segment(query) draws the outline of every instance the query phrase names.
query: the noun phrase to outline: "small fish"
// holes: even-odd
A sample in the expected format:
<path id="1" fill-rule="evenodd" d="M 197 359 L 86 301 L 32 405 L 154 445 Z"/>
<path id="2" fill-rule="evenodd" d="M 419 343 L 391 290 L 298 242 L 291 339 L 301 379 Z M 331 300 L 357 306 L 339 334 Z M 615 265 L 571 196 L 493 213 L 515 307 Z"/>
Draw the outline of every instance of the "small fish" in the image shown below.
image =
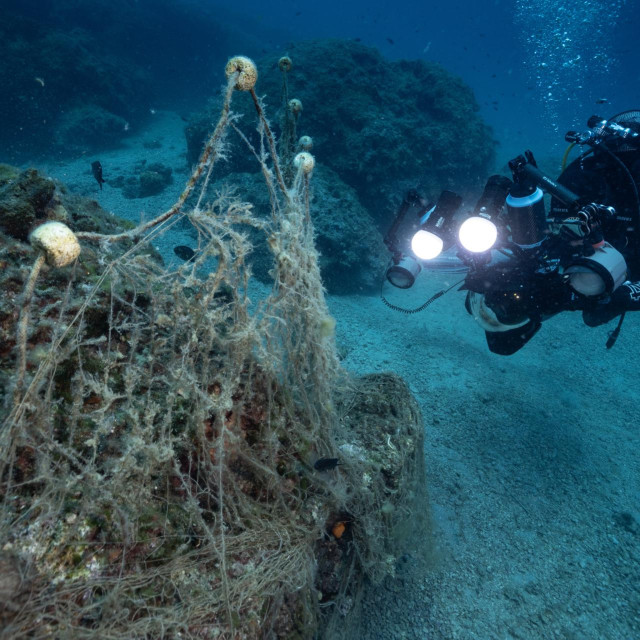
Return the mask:
<path id="1" fill-rule="evenodd" d="M 393 40 L 391 38 L 387 37 L 386 39 L 389 44 L 393 45 L 395 44 Z"/>
<path id="2" fill-rule="evenodd" d="M 191 261 L 195 258 L 196 254 L 194 250 L 187 246 L 183 245 L 175 246 L 173 250 L 178 257 L 187 262 Z"/>
<path id="3" fill-rule="evenodd" d="M 100 190 L 102 190 L 102 186 L 105 181 L 103 178 L 102 167 L 101 162 L 97 160 L 91 163 L 92 172 L 93 176 L 100 186 Z"/>
<path id="4" fill-rule="evenodd" d="M 338 458 L 319 458 L 314 464 L 314 469 L 322 472 L 332 470 L 336 468 L 340 463 Z"/>
<path id="5" fill-rule="evenodd" d="M 596 104 L 605 104 L 609 102 L 607 98 L 600 98 L 595 101 Z"/>
<path id="6" fill-rule="evenodd" d="M 33 79 L 43 87 L 45 86 L 45 84 L 44 80 L 40 77 L 36 77 Z"/>

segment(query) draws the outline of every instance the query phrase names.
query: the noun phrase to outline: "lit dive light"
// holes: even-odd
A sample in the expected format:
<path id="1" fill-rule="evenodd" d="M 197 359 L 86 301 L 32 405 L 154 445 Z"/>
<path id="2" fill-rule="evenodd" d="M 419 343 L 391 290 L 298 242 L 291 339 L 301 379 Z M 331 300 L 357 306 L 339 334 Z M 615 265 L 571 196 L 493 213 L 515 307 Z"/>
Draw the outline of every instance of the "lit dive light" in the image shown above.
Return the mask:
<path id="1" fill-rule="evenodd" d="M 398 262 L 392 265 L 387 269 L 386 276 L 389 282 L 397 288 L 406 289 L 412 287 L 422 268 L 416 260 L 409 256 L 403 256 Z"/>
<path id="2" fill-rule="evenodd" d="M 492 219 L 497 219 L 501 214 L 506 198 L 513 183 L 506 177 L 499 175 L 493 175 L 488 180 L 481 196 L 476 204 L 472 215 L 463 222 L 458 231 L 458 239 L 463 248 L 472 253 L 482 253 L 488 251 L 495 245 L 498 238 L 498 228 Z"/>
<path id="3" fill-rule="evenodd" d="M 444 246 L 444 242 L 442 238 L 431 232 L 424 229 L 419 229 L 414 235 L 411 241 L 411 246 L 412 250 L 417 257 L 424 260 L 430 260 L 436 258 L 442 251 Z"/>
<path id="4" fill-rule="evenodd" d="M 497 228 L 493 222 L 486 218 L 478 216 L 473 216 L 466 219 L 460 227 L 458 234 L 458 238 L 463 248 L 472 253 L 481 253 L 490 250 L 495 244 L 498 236 L 498 232 Z"/>
<path id="5" fill-rule="evenodd" d="M 564 272 L 569 278 L 569 282 L 572 288 L 579 293 L 586 296 L 598 296 L 604 294 L 610 294 L 614 291 L 625 281 L 627 273 L 627 266 L 623 255 L 608 243 L 604 241 L 597 246 L 594 246 L 594 255 L 582 257 L 574 261 Z"/>
<path id="6" fill-rule="evenodd" d="M 453 192 L 444 190 L 441 194 L 436 205 L 424 214 L 420 220 L 420 228 L 413 236 L 411 242 L 411 249 L 417 257 L 423 260 L 431 260 L 435 258 L 446 248 L 453 244 L 453 235 L 454 217 L 462 202 L 462 198 Z"/>

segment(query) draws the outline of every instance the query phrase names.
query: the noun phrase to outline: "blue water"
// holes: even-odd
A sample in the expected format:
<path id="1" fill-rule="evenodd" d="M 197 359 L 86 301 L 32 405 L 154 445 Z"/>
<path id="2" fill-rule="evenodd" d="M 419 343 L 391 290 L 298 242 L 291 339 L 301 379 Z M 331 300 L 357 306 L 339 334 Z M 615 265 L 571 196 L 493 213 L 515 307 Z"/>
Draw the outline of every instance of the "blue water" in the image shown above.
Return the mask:
<path id="1" fill-rule="evenodd" d="M 561 145 L 565 129 L 582 126 L 591 112 L 606 116 L 634 107 L 640 98 L 636 87 L 640 77 L 640 55 L 635 42 L 640 24 L 640 7 L 633 1 L 616 0 L 612 2 L 545 0 L 494 0 L 486 2 L 343 2 L 331 0 L 317 4 L 274 0 L 266 11 L 262 2 L 243 3 L 247 13 L 257 17 L 267 27 L 283 30 L 290 40 L 323 37 L 360 38 L 363 43 L 376 47 L 389 59 L 421 59 L 439 62 L 473 88 L 484 118 L 499 132 L 503 146 L 510 150 L 514 139 L 525 145 L 533 141 Z M 606 104 L 595 104 L 605 98 Z"/>
<path id="2" fill-rule="evenodd" d="M 638 465 L 640 398 L 637 366 L 638 320 L 630 313 L 615 350 L 604 348 L 611 325 L 590 329 L 569 313 L 553 318 L 522 351 L 507 359 L 489 352 L 482 331 L 464 311 L 464 295 L 452 288 L 466 270 L 449 254 L 429 276 L 424 270 L 413 291 L 388 291 L 390 304 L 415 309 L 439 290 L 453 289 L 420 315 L 397 315 L 369 291 L 329 299 L 346 368 L 355 373 L 391 370 L 405 377 L 419 401 L 425 418 L 427 471 L 438 558 L 431 574 L 412 572 L 411 563 L 397 567 L 399 579 L 368 589 L 365 598 L 364 640 L 459 640 L 518 639 L 628 640 L 640 638 L 640 469 Z M 186 121 L 220 93 L 223 63 L 232 55 L 246 54 L 256 58 L 285 54 L 302 40 L 340 37 L 377 49 L 387 61 L 416 60 L 439 63 L 472 89 L 481 115 L 497 141 L 494 171 L 506 173 L 505 162 L 529 148 L 548 166 L 558 167 L 569 129 L 584 130 L 591 115 L 608 117 L 628 109 L 640 109 L 640 1 L 613 0 L 365 1 L 324 0 L 318 4 L 285 0 L 216 3 L 206 0 L 86 0 L 0 0 L 0 38 L 6 15 L 29 20 L 22 37 L 26 43 L 64 33 L 44 58 L 24 57 L 24 69 L 8 70 L 0 58 L 0 161 L 39 168 L 135 222 L 167 208 L 181 191 L 187 169 L 183 129 Z M 97 101 L 114 116 L 113 129 L 132 133 L 121 147 L 64 148 L 59 126 L 71 109 Z M 116 174 L 133 175 L 147 159 L 173 167 L 174 183 L 161 195 L 127 201 L 109 182 Z M 155 247 L 175 266 L 172 246 L 194 240 L 179 228 L 165 246 Z M 108 182 L 100 192 L 89 170 L 89 156 L 101 158 Z M 46 63 L 62 46 L 66 54 L 51 68 Z M 72 64 L 90 51 L 89 64 L 77 71 Z M 22 44 L 12 42 L 12 56 Z M 408 186 L 398 181 L 398 195 Z"/>
<path id="3" fill-rule="evenodd" d="M 311 38 L 332 37 L 355 39 L 378 49 L 390 61 L 403 58 L 437 61 L 464 80 L 474 90 L 483 117 L 498 132 L 503 160 L 535 141 L 559 150 L 565 130 L 582 127 L 592 112 L 606 117 L 635 106 L 638 99 L 637 84 L 640 77 L 640 55 L 634 42 L 640 23 L 640 8 L 635 0 L 564 2 L 560 0 L 495 0 L 488 2 L 342 2 L 330 0 L 318 4 L 275 0 L 267 5 L 255 0 L 239 5 L 198 0 L 118 0 L 110 3 L 84 2 L 79 10 L 76 4 L 51 0 L 2 0 L 0 10 L 15 11 L 53 29 L 73 30 L 76 26 L 93 36 L 104 53 L 114 46 L 124 59 L 128 58 L 152 73 L 155 92 L 150 99 L 157 109 L 171 106 L 188 111 L 194 109 L 194 96 L 203 101 L 212 95 L 210 89 L 217 80 L 216 65 L 234 52 L 257 56 L 286 49 L 287 43 Z"/>

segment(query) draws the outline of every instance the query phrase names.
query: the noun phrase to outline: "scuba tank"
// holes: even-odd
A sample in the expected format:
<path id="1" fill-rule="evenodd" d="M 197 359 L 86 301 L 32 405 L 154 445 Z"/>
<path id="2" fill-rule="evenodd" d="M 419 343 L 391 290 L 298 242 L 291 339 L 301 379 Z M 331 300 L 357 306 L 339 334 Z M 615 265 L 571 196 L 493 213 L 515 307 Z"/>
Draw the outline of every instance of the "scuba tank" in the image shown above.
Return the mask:
<path id="1" fill-rule="evenodd" d="M 607 242 L 621 252 L 627 263 L 629 280 L 640 280 L 640 154 L 640 110 L 631 110 L 616 115 L 608 120 L 594 116 L 589 121 L 590 130 L 583 134 L 569 132 L 565 138 L 573 144 L 585 145 L 589 148 L 566 167 L 556 181 L 580 196 L 581 202 L 594 202 L 615 208 L 616 216 L 603 222 L 602 233 Z M 561 219 L 567 216 L 567 206 L 553 196 L 550 205 L 550 218 Z"/>

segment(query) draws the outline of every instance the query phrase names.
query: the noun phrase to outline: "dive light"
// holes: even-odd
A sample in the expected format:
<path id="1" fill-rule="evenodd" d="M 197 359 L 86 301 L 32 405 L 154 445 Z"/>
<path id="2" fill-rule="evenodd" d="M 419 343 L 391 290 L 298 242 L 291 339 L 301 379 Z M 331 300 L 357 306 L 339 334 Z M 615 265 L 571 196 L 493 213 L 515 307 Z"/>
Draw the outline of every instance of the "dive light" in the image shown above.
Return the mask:
<path id="1" fill-rule="evenodd" d="M 413 236 L 411 242 L 411 249 L 417 257 L 423 260 L 432 260 L 454 244 L 455 240 L 454 230 L 455 226 L 454 218 L 462 203 L 462 198 L 453 192 L 445 190 L 441 194 L 436 204 L 423 215 L 420 220 L 420 228 Z"/>
<path id="2" fill-rule="evenodd" d="M 488 179 L 482 194 L 475 207 L 472 215 L 463 222 L 458 232 L 458 239 L 463 248 L 472 253 L 483 253 L 490 250 L 496 244 L 499 234 L 498 225 L 498 219 L 501 213 L 508 193 L 513 183 L 510 179 L 499 175 L 493 175 Z"/>

